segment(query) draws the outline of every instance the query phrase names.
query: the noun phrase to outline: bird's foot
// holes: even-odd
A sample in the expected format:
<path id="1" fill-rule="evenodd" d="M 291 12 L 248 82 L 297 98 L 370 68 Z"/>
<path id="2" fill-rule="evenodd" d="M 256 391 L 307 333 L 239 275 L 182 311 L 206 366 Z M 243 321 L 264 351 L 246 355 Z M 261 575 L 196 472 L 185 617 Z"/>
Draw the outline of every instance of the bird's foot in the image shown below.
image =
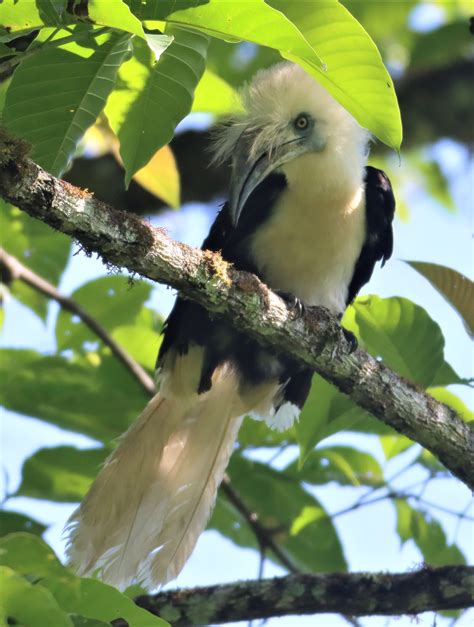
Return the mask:
<path id="1" fill-rule="evenodd" d="M 304 314 L 305 310 L 305 306 L 301 299 L 290 293 L 278 290 L 274 290 L 277 295 L 283 300 L 284 300 L 287 306 L 292 312 L 295 319 L 301 318 Z"/>
<path id="2" fill-rule="evenodd" d="M 349 345 L 349 354 L 352 354 L 358 347 L 358 341 L 356 337 L 353 332 L 350 331 L 341 326 L 341 329 L 345 338 Z"/>

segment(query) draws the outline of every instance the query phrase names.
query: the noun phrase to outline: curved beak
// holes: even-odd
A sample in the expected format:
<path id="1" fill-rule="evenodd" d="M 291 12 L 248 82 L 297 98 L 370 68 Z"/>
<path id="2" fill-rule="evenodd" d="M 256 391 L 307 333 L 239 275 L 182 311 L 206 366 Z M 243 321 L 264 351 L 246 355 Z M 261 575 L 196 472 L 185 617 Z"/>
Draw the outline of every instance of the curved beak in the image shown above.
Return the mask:
<path id="1" fill-rule="evenodd" d="M 301 136 L 282 143 L 269 153 L 263 153 L 254 161 L 248 161 L 250 139 L 243 134 L 237 144 L 233 160 L 233 173 L 230 186 L 229 199 L 230 214 L 234 226 L 237 224 L 246 201 L 258 185 L 272 172 L 285 163 L 311 150 Z"/>

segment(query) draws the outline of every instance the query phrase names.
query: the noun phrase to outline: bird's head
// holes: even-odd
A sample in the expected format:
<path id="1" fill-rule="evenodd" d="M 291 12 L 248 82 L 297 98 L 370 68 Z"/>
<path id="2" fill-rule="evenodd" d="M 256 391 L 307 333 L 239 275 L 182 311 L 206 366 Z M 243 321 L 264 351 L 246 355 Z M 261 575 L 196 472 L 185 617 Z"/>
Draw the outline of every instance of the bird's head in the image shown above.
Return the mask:
<path id="1" fill-rule="evenodd" d="M 361 169 L 366 156 L 369 135 L 343 107 L 314 79 L 295 63 L 283 62 L 268 69 L 258 72 L 242 93 L 243 112 L 230 120 L 217 135 L 215 146 L 215 160 L 231 158 L 233 169 L 229 200 L 232 219 L 236 223 L 247 199 L 260 182 L 273 171 L 280 170 L 298 169 L 298 161 L 309 155 L 318 155 L 311 163 L 318 171 L 313 174 L 320 177 L 326 171 L 341 169 L 342 165 L 352 160 L 353 167 Z"/>

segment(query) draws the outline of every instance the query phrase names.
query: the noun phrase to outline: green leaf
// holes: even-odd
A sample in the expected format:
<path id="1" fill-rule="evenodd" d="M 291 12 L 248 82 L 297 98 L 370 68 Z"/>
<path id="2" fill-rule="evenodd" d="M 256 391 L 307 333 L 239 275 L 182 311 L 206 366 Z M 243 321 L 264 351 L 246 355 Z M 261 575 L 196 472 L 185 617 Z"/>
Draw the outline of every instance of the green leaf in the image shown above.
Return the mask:
<path id="1" fill-rule="evenodd" d="M 445 24 L 435 29 L 425 33 L 419 33 L 414 41 L 414 44 L 411 50 L 410 69 L 416 69 L 417 70 L 429 68 L 431 70 L 436 67 L 445 67 L 454 61 L 458 61 L 463 56 L 468 56 L 473 51 L 472 37 L 465 19 Z"/>
<path id="2" fill-rule="evenodd" d="M 453 269 L 442 265 L 427 262 L 407 261 L 408 264 L 427 279 L 431 284 L 454 308 L 461 318 L 468 333 L 474 338 L 474 283 L 467 277 Z"/>
<path id="3" fill-rule="evenodd" d="M 146 326 L 132 325 L 124 325 L 115 329 L 112 335 L 113 339 L 136 361 L 145 368 L 153 372 L 155 367 L 157 356 L 161 342 L 161 337 L 159 333 Z"/>
<path id="4" fill-rule="evenodd" d="M 131 284 L 127 276 L 106 276 L 91 281 L 83 285 L 72 293 L 71 298 L 77 303 L 97 322 L 109 332 L 120 326 L 131 324 L 138 315 L 150 295 L 152 288 L 150 284 L 142 280 L 135 281 Z M 84 342 L 98 341 L 97 335 L 82 323 L 76 316 L 62 309 L 58 316 L 56 326 L 56 338 L 59 351 L 69 348 L 78 351 L 82 350 Z"/>
<path id="5" fill-rule="evenodd" d="M 54 553 L 46 543 L 37 537 L 22 533 L 17 533 L 0 539 L 0 563 L 12 568 L 25 575 L 41 580 L 41 585 L 34 588 L 48 589 L 48 597 L 52 594 L 61 608 L 67 613 L 107 622 L 108 623 L 119 618 L 127 621 L 130 627 L 166 627 L 168 623 L 136 606 L 133 601 L 114 588 L 97 580 L 76 577 L 61 565 Z M 55 623 L 51 617 L 47 622 L 29 624 L 39 627 L 52 624 L 59 627 L 63 624 Z M 67 625 L 72 627 L 73 623 L 69 621 Z"/>
<path id="6" fill-rule="evenodd" d="M 105 3 L 104 0 L 88 0 L 87 10 L 88 14 L 88 19 L 97 25 L 106 26 L 131 33 L 145 40 L 145 36 L 141 22 L 131 12 L 128 6 L 121 0 L 107 0 Z"/>
<path id="7" fill-rule="evenodd" d="M 416 178 L 419 179 L 419 183 L 430 196 L 452 213 L 456 213 L 456 206 L 450 191 L 448 181 L 440 167 L 439 162 L 429 157 L 426 151 L 410 151 L 407 156 L 408 158 L 408 163 L 412 165 L 412 170 Z"/>
<path id="8" fill-rule="evenodd" d="M 68 166 L 85 131 L 94 123 L 115 83 L 117 72 L 122 62 L 129 54 L 130 35 L 106 34 L 94 38 L 89 28 L 91 36 L 58 48 L 45 48 L 37 55 L 24 61 L 15 72 L 6 96 L 3 117 L 4 124 L 12 133 L 26 139 L 33 147 L 32 158 L 40 165 L 55 175 L 61 175 Z M 75 27 L 74 31 L 84 31 L 84 24 Z"/>
<path id="9" fill-rule="evenodd" d="M 62 576 L 73 578 L 74 576 L 60 563 L 53 550 L 40 537 L 27 533 L 20 532 L 13 533 L 0 539 L 0 564 L 13 569 L 23 575 L 32 575 L 37 579 L 43 579 L 47 577 Z"/>
<path id="10" fill-rule="evenodd" d="M 425 310 L 408 299 L 397 297 L 383 299 L 373 295 L 360 298 L 345 313 L 342 324 L 356 334 L 365 348 L 373 355 L 382 359 L 384 363 L 402 376 L 425 387 L 429 386 L 444 362 L 444 338 L 438 324 L 432 320 Z"/>
<path id="11" fill-rule="evenodd" d="M 70 21 L 64 14 L 65 2 L 61 0 L 43 0 L 40 2 L 34 2 L 30 0 L 4 0 L 0 6 L 0 23 L 1 27 L 11 33 L 18 31 L 28 31 L 41 28 L 45 25 L 58 26 L 63 23 Z"/>
<path id="12" fill-rule="evenodd" d="M 293 462 L 285 469 L 285 473 L 290 475 L 299 480 L 315 485 L 326 485 L 333 481 L 343 485 L 367 485 L 374 486 L 383 485 L 384 481 L 383 472 L 379 464 L 371 454 L 346 446 L 320 447 L 309 454 L 302 469 L 298 470 L 298 462 Z"/>
<path id="13" fill-rule="evenodd" d="M 394 435 L 388 434 L 380 436 L 380 441 L 386 460 L 389 460 L 395 457 L 409 448 L 415 443 L 405 436 L 403 436 L 398 434 Z"/>
<path id="14" fill-rule="evenodd" d="M 266 465 L 251 461 L 235 454 L 231 459 L 228 471 L 231 478 L 233 487 L 252 511 L 256 512 L 262 525 L 269 529 L 279 530 L 272 536 L 296 567 L 306 571 L 342 571 L 347 567 L 340 541 L 330 518 L 320 503 L 303 488 L 298 481 L 282 472 L 278 472 Z"/>
<path id="15" fill-rule="evenodd" d="M 211 113 L 218 116 L 225 115 L 238 111 L 241 107 L 237 93 L 228 83 L 219 76 L 210 70 L 206 69 L 197 87 L 192 107 L 192 112 L 202 112 Z"/>
<path id="16" fill-rule="evenodd" d="M 120 140 L 120 153 L 126 172 L 126 184 L 128 185 L 134 173 L 141 169 L 152 157 L 160 147 L 168 143 L 172 139 L 175 127 L 190 111 L 196 86 L 204 70 L 208 41 L 207 37 L 199 33 L 178 27 L 167 29 L 166 34 L 175 37 L 172 43 L 156 64 L 147 46 L 140 39 L 133 42 L 134 54 L 132 58 L 123 64 L 119 72 L 119 79 L 117 87 L 110 95 L 105 111 L 111 127 Z"/>
<path id="17" fill-rule="evenodd" d="M 170 23 L 196 28 L 210 35 L 229 41 L 245 40 L 279 50 L 283 57 L 290 59 L 303 58 L 313 68 L 320 68 L 322 64 L 317 52 L 311 47 L 296 26 L 280 11 L 270 6 L 262 0 L 252 0 L 252 2 L 229 2 L 223 3 L 219 0 L 209 0 L 205 3 L 183 2 L 157 2 L 149 0 L 140 7 L 142 19 L 153 20 L 164 20 Z"/>
<path id="18" fill-rule="evenodd" d="M 22 211 L 6 203 L 0 199 L 0 230 L 3 248 L 26 266 L 51 283 L 57 285 L 67 263 L 71 246 L 71 242 L 69 238 L 47 226 L 39 220 L 35 220 Z M 19 281 L 14 281 L 11 287 L 12 294 L 24 304 L 32 309 L 44 320 L 46 316 L 48 301 L 43 295 Z"/>
<path id="19" fill-rule="evenodd" d="M 47 526 L 23 514 L 10 511 L 2 510 L 0 513 L 0 536 L 4 536 L 16 532 L 20 532 L 22 531 L 31 533 L 36 535 L 41 536 L 47 528 Z"/>
<path id="20" fill-rule="evenodd" d="M 295 424 L 297 439 L 300 446 L 300 462 L 302 466 L 309 452 L 322 440 L 332 434 L 345 429 L 352 429 L 359 421 L 369 419 L 369 415 L 351 401 L 348 397 L 344 395 L 334 386 L 318 375 L 314 375 L 310 394 L 302 410 L 299 422 Z"/>
<path id="21" fill-rule="evenodd" d="M 13 411 L 44 420 L 67 430 L 78 432 L 100 441 L 108 442 L 124 432 L 141 411 L 149 399 L 139 384 L 122 365 L 113 357 L 96 358 L 94 365 L 85 359 L 80 363 L 74 363 L 62 357 L 45 357 L 33 351 L 23 350 L 3 349 L 0 353 L 0 404 Z"/>
<path id="22" fill-rule="evenodd" d="M 2 583 L 2 604 L 0 608 L 0 620 L 2 625 L 22 625 L 30 627 L 43 627 L 47 625 L 54 625 L 54 627 L 73 627 L 73 623 L 64 611 L 62 611 L 51 592 L 42 586 L 38 585 L 33 585 L 10 568 L 0 565 L 0 579 Z"/>
<path id="23" fill-rule="evenodd" d="M 294 2 L 287 0 L 269 0 L 270 4 L 284 13 L 298 27 L 305 38 L 323 61 L 327 71 L 321 71 L 310 65 L 304 56 L 299 56 L 296 60 L 311 74 L 355 117 L 357 121 L 390 147 L 399 150 L 402 139 L 402 128 L 400 112 L 392 79 L 384 65 L 377 47 L 364 29 L 342 4 L 331 0 L 324 2 L 313 0 L 302 2 Z"/>
<path id="24" fill-rule="evenodd" d="M 430 565 L 435 566 L 462 564 L 467 563 L 464 556 L 457 545 L 453 544 L 449 545 L 444 532 L 438 521 L 430 519 L 428 515 L 410 506 L 405 500 L 399 499 L 394 499 L 397 516 L 397 532 L 400 538 L 402 545 L 408 540 L 413 539 L 423 556 L 425 562 Z"/>
<path id="25" fill-rule="evenodd" d="M 109 452 L 104 448 L 81 450 L 67 446 L 42 449 L 35 453 L 24 462 L 22 470 L 22 482 L 17 492 L 17 496 L 24 496 L 60 502 L 75 502 L 80 501 L 87 491 Z"/>
<path id="26" fill-rule="evenodd" d="M 110 627 L 110 623 L 107 623 L 93 618 L 89 618 L 76 614 L 70 614 L 70 618 L 72 621 L 75 627 Z"/>

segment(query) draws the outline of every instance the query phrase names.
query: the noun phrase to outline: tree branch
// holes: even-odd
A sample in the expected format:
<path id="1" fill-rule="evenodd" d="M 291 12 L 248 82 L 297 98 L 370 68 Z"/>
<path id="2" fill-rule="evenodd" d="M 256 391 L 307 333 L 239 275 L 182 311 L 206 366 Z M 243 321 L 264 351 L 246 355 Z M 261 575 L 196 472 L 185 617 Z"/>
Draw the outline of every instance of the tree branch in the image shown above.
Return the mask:
<path id="1" fill-rule="evenodd" d="M 6 270 L 12 279 L 20 280 L 45 296 L 58 302 L 62 308 L 78 316 L 86 326 L 106 344 L 118 359 L 133 375 L 149 394 L 156 392 L 154 381 L 142 367 L 118 344 L 114 340 L 100 323 L 91 316 L 74 300 L 60 293 L 55 286 L 25 266 L 16 258 L 8 254 L 4 249 L 0 247 L 0 269 Z"/>
<path id="2" fill-rule="evenodd" d="M 436 568 L 427 568 L 404 574 L 370 573 L 339 573 L 304 575 L 300 574 L 277 578 L 165 592 L 155 595 L 138 597 L 135 601 L 140 607 L 171 622 L 174 627 L 187 627 L 193 625 L 205 625 L 301 614 L 342 613 L 351 616 L 418 614 L 424 612 L 467 608 L 474 604 L 474 568 L 465 566 L 447 566 Z"/>
<path id="3" fill-rule="evenodd" d="M 136 216 L 118 211 L 94 199 L 92 195 L 50 175 L 24 156 L 24 147 L 0 135 L 0 195 L 33 216 L 79 241 L 87 253 L 98 252 L 106 263 L 125 267 L 153 280 L 163 282 L 182 291 L 182 295 L 199 303 L 213 313 L 228 316 L 236 327 L 276 350 L 292 355 L 333 383 L 356 403 L 390 426 L 426 447 L 450 470 L 474 490 L 474 434 L 453 410 L 438 402 L 416 386 L 398 376 L 365 352 L 359 349 L 352 355 L 336 318 L 323 308 L 310 308 L 301 319 L 295 320 L 283 301 L 254 276 L 237 270 L 223 260 L 219 254 L 198 250 L 172 240 L 160 229 L 156 229 Z"/>

